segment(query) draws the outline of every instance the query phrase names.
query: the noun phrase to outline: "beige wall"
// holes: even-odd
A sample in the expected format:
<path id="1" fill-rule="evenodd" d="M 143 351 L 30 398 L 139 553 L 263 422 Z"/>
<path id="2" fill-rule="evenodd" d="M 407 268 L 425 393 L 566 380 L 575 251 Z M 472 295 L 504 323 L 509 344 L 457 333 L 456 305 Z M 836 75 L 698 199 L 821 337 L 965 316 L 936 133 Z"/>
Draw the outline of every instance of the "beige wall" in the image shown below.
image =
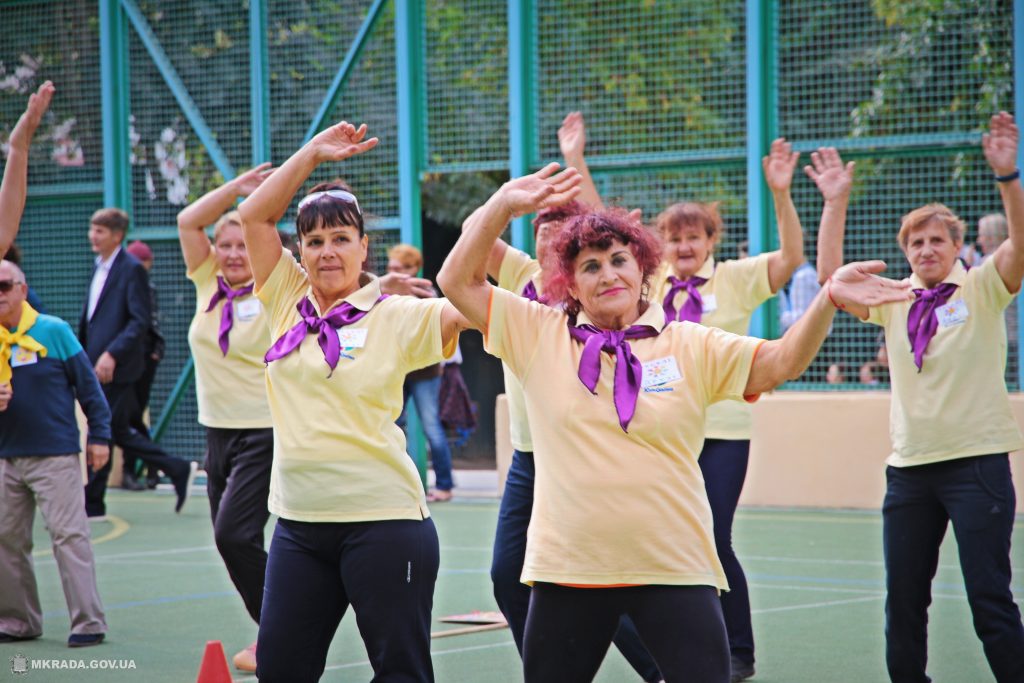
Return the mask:
<path id="1" fill-rule="evenodd" d="M 884 462 L 890 451 L 888 432 L 889 394 L 875 392 L 780 392 L 763 397 L 754 406 L 754 428 L 750 464 L 740 504 L 767 506 L 798 506 L 878 509 L 881 505 L 885 489 Z M 507 401 L 500 395 L 496 405 L 496 433 L 499 491 L 503 490 L 504 476 L 512 457 L 508 433 Z M 1017 512 L 1024 512 L 1024 455 L 1019 452 L 1010 455 L 1018 490 Z M 1019 423 L 1024 425 L 1024 394 L 1013 394 L 1011 403 Z"/>

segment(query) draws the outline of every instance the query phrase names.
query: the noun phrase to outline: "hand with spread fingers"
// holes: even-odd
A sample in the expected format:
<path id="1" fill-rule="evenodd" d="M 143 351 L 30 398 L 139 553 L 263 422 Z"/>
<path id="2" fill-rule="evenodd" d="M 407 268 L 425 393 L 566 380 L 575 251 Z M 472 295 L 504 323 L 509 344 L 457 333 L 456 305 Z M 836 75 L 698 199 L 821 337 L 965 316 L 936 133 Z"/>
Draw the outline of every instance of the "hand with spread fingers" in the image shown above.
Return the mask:
<path id="1" fill-rule="evenodd" d="M 786 191 L 790 188 L 795 167 L 800 155 L 799 152 L 793 152 L 790 143 L 783 138 L 777 138 L 772 142 L 768 156 L 762 157 L 762 165 L 765 179 L 770 189 L 774 192 Z"/>
<path id="2" fill-rule="evenodd" d="M 571 167 L 559 171 L 559 164 L 553 162 L 535 173 L 510 180 L 504 184 L 500 191 L 505 206 L 512 217 L 519 217 L 547 207 L 563 204 L 575 198 L 580 192 L 579 186 L 582 180 L 575 168 Z"/>
<path id="3" fill-rule="evenodd" d="M 844 165 L 838 151 L 833 147 L 822 147 L 811 154 L 812 164 L 804 166 L 804 170 L 808 177 L 815 183 L 826 202 L 830 202 L 848 197 L 852 188 L 855 166 L 855 162 L 849 162 Z"/>

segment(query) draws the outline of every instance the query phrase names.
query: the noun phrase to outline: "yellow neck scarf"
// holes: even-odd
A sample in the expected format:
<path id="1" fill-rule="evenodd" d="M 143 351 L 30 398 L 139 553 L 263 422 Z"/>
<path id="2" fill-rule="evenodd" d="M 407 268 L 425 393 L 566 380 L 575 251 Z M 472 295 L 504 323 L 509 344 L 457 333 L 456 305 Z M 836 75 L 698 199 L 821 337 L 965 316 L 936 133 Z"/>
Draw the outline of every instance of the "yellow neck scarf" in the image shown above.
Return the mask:
<path id="1" fill-rule="evenodd" d="M 13 346 L 17 345 L 23 350 L 37 353 L 44 358 L 47 354 L 47 348 L 25 333 L 31 329 L 38 317 L 39 313 L 26 302 L 22 302 L 22 314 L 18 326 L 19 332 L 12 333 L 4 326 L 0 324 L 0 384 L 9 384 L 13 373 L 10 362 Z"/>

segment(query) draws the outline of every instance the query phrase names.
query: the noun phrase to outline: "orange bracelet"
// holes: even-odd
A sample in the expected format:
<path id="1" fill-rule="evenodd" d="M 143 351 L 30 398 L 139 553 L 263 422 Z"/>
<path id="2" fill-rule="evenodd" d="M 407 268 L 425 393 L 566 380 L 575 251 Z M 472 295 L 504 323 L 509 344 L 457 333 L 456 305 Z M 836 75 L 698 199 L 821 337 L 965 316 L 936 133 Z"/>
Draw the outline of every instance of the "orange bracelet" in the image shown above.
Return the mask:
<path id="1" fill-rule="evenodd" d="M 846 307 L 837 303 L 832 296 L 831 293 L 832 278 L 829 277 L 826 283 L 827 295 L 830 301 L 835 308 L 839 310 L 845 310 Z"/>

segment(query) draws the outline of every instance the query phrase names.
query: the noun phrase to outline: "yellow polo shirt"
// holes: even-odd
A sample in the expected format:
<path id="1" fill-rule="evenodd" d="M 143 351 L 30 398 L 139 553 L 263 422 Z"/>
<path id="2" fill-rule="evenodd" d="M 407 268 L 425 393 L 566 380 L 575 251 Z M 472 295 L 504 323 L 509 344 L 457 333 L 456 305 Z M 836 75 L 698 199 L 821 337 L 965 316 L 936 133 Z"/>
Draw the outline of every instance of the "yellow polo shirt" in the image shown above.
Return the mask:
<path id="1" fill-rule="evenodd" d="M 890 432 L 893 450 L 886 463 L 899 468 L 973 456 L 1014 451 L 1024 447 L 1021 433 L 1011 411 L 1004 377 L 1007 353 L 1007 338 L 1003 313 L 1013 298 L 995 267 L 994 259 L 988 259 L 980 266 L 968 271 L 957 261 L 945 281 L 959 285 L 947 304 L 948 309 L 956 311 L 956 320 L 947 325 L 940 324 L 925 353 L 921 372 L 915 365 L 907 328 L 908 315 L 912 302 L 899 302 L 871 308 L 867 321 L 884 327 L 892 389 Z M 924 288 L 923 283 L 915 276 L 911 276 L 913 288 Z"/>
<path id="2" fill-rule="evenodd" d="M 759 340 L 689 323 L 665 325 L 662 309 L 652 305 L 635 324 L 664 329 L 659 336 L 629 341 L 634 354 L 645 366 L 645 375 L 653 379 L 640 392 L 628 434 L 620 428 L 612 396 L 615 356 L 602 352 L 600 381 L 593 396 L 576 375 L 584 345 L 570 338 L 564 313 L 497 288 L 492 290 L 486 349 L 504 360 L 522 382 L 535 451 L 536 475 L 534 501 L 522 578 L 525 583 L 537 581 L 591 585 L 637 584 L 702 585 L 728 588 L 713 540 L 713 521 L 697 459 L 704 441 L 705 414 L 709 404 L 724 399 L 741 400 Z M 590 322 L 581 314 L 579 324 Z"/>
<path id="3" fill-rule="evenodd" d="M 501 264 L 497 286 L 503 289 L 521 295 L 524 288 L 529 282 L 533 282 L 539 296 L 542 292 L 541 281 L 541 270 L 539 262 L 525 253 L 512 247 L 508 247 Z M 510 414 L 510 439 L 514 448 L 521 452 L 533 452 L 533 446 L 522 388 L 519 381 L 509 367 L 503 362 L 504 385 Z"/>
<path id="4" fill-rule="evenodd" d="M 343 299 L 368 314 L 358 322 L 340 329 L 349 340 L 332 374 L 315 335 L 309 333 L 292 353 L 267 365 L 266 386 L 274 427 L 274 454 L 268 504 L 270 511 L 286 519 L 311 522 L 355 522 L 394 519 L 422 519 L 429 516 L 419 475 L 406 450 L 406 439 L 395 421 L 402 410 L 402 385 L 408 372 L 438 362 L 454 353 L 457 337 L 442 350 L 441 315 L 447 300 L 392 296 L 374 305 L 381 293 L 376 279 Z M 305 272 L 291 256 L 284 253 L 265 284 L 255 292 L 265 306 L 274 341 L 302 320 L 295 307 L 306 296 L 320 313 Z"/>
<path id="5" fill-rule="evenodd" d="M 272 422 L 266 395 L 264 355 L 271 344 L 266 318 L 259 300 L 252 294 L 236 298 L 233 303 L 233 324 L 228 336 L 229 346 L 227 357 L 222 354 L 218 340 L 223 300 L 210 312 L 205 311 L 217 290 L 217 276 L 220 275 L 212 246 L 210 253 L 201 265 L 186 275 L 196 288 L 196 308 L 188 333 L 188 340 L 194 361 L 199 423 L 207 427 L 234 429 L 269 428 Z"/>
<path id="6" fill-rule="evenodd" d="M 739 335 L 748 334 L 752 313 L 765 301 L 773 296 L 768 276 L 768 260 L 770 252 L 747 258 L 718 262 L 710 255 L 696 275 L 708 280 L 698 288 L 704 302 L 701 324 Z M 710 407 L 707 414 L 706 437 L 730 440 L 750 440 L 752 433 L 752 410 L 748 404 L 726 401 Z M 652 301 L 660 306 L 670 287 L 669 276 L 673 275 L 671 264 L 663 262 L 652 283 Z M 684 290 L 677 294 L 674 302 L 678 311 L 689 296 Z"/>

